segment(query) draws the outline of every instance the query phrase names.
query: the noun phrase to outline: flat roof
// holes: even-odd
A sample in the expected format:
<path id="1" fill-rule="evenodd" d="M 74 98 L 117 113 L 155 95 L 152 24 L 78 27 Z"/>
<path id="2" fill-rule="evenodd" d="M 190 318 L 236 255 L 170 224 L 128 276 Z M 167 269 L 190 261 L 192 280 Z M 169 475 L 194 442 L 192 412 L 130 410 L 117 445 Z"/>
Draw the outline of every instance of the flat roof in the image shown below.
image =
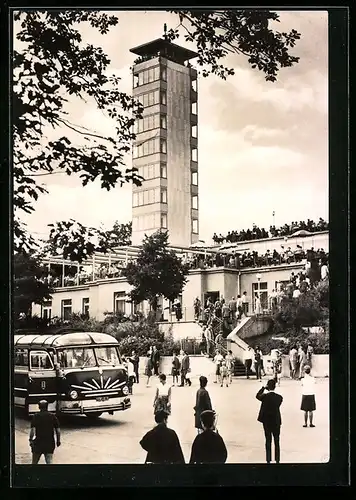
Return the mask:
<path id="1" fill-rule="evenodd" d="M 145 55 L 149 56 L 154 54 L 160 51 L 167 51 L 168 54 L 178 57 L 179 59 L 186 60 L 192 59 L 197 57 L 198 53 L 195 52 L 161 38 L 152 41 L 130 49 L 130 52 L 140 56 L 144 56 Z"/>
<path id="2" fill-rule="evenodd" d="M 32 347 L 58 347 L 100 344 L 118 344 L 118 341 L 112 336 L 107 334 L 96 332 L 72 332 L 55 334 L 43 331 L 43 333 L 19 335 L 14 335 L 14 346 L 17 347 L 28 345 Z"/>

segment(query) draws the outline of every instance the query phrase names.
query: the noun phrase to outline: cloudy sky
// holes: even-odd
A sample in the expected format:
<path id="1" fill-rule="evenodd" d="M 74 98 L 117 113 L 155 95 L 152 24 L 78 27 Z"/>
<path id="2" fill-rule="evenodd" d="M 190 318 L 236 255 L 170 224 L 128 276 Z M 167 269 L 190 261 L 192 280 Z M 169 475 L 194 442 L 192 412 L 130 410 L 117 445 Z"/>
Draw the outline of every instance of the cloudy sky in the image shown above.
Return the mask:
<path id="1" fill-rule="evenodd" d="M 280 71 L 277 83 L 266 82 L 260 71 L 251 69 L 243 56 L 229 56 L 226 63 L 235 69 L 235 74 L 225 81 L 213 76 L 200 79 L 198 85 L 199 106 L 198 127 L 200 217 L 200 240 L 210 241 L 213 232 L 224 233 L 232 229 L 247 229 L 254 223 L 268 229 L 274 212 L 276 226 L 296 220 L 328 218 L 328 21 L 326 12 L 317 11 L 280 12 L 280 23 L 275 27 L 281 31 L 295 29 L 301 33 L 301 39 L 292 52 L 301 58 L 297 66 Z M 100 189 L 99 183 L 81 187 L 80 179 L 59 174 L 41 178 L 50 192 L 38 200 L 35 213 L 25 218 L 30 230 L 42 238 L 48 233 L 47 224 L 57 220 L 73 218 L 86 225 L 110 227 L 116 219 L 123 223 L 131 220 L 131 185 L 108 192 Z M 161 36 L 165 21 L 170 29 L 178 25 L 177 17 L 161 11 L 140 12 L 118 12 L 119 24 L 103 37 L 90 27 L 82 30 L 84 40 L 103 47 L 111 61 L 110 72 L 122 77 L 121 90 L 130 93 L 132 82 L 130 67 L 136 57 L 129 49 Z M 102 133 L 111 133 L 111 123 L 89 102 L 71 101 L 68 107 L 70 121 Z M 183 38 L 176 43 L 192 48 Z M 126 162 L 131 166 L 131 157 Z"/>

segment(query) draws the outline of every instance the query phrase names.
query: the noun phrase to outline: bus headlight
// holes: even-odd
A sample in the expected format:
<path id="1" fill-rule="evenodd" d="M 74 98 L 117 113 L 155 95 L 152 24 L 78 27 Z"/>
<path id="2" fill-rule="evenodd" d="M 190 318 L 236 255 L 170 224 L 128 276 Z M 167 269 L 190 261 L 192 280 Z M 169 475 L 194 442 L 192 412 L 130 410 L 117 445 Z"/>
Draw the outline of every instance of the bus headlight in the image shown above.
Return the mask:
<path id="1" fill-rule="evenodd" d="M 126 395 L 129 393 L 129 390 L 127 386 L 124 386 L 122 390 L 123 394 Z"/>
<path id="2" fill-rule="evenodd" d="M 74 390 L 70 392 L 69 395 L 71 398 L 72 399 L 76 399 L 78 398 L 78 394 L 77 391 Z"/>

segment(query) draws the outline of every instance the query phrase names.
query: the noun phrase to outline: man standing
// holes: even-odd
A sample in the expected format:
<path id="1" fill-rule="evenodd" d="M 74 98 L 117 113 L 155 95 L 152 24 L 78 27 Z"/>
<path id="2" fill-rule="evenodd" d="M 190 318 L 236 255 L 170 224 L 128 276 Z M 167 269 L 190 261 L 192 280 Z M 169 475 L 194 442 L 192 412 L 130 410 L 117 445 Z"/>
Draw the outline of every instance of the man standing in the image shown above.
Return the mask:
<path id="1" fill-rule="evenodd" d="M 187 376 L 190 371 L 190 359 L 188 354 L 185 350 L 183 356 L 181 363 L 181 382 L 180 387 L 182 387 L 186 384 L 190 385 L 191 387 L 191 382 L 189 377 L 187 377 Z"/>
<path id="2" fill-rule="evenodd" d="M 32 419 L 29 438 L 30 446 L 32 450 L 32 464 L 38 464 L 41 456 L 43 453 L 46 464 L 52 464 L 53 460 L 53 455 L 55 447 L 59 447 L 61 444 L 59 423 L 57 417 L 53 414 L 48 412 L 48 402 L 42 399 L 39 403 L 40 412 L 34 415 Z M 54 432 L 56 435 L 56 443 L 55 445 Z"/>
<path id="3" fill-rule="evenodd" d="M 293 379 L 297 378 L 296 377 L 298 366 L 298 352 L 295 346 L 294 345 L 290 351 L 289 355 L 291 370 L 291 378 Z"/>
<path id="4" fill-rule="evenodd" d="M 251 347 L 249 346 L 247 350 L 244 351 L 244 361 L 246 376 L 247 379 L 251 378 L 250 377 L 252 362 L 252 358 L 253 356 Z"/>
<path id="5" fill-rule="evenodd" d="M 243 304 L 242 299 L 240 295 L 237 295 L 237 309 L 238 313 L 237 320 L 240 321 L 243 313 Z"/>
<path id="6" fill-rule="evenodd" d="M 254 365 L 256 376 L 257 379 L 262 380 L 262 352 L 259 347 L 260 346 L 256 346 L 254 350 Z"/>
<path id="7" fill-rule="evenodd" d="M 232 324 L 233 328 L 235 328 L 236 324 L 237 306 L 237 302 L 235 299 L 235 297 L 232 297 L 231 301 L 229 303 L 229 307 L 231 316 Z"/>
<path id="8" fill-rule="evenodd" d="M 154 375 L 158 376 L 159 374 L 159 366 L 160 356 L 159 351 L 158 351 L 156 346 L 153 346 L 153 348 L 151 356 L 152 363 L 154 371 Z"/>
<path id="9" fill-rule="evenodd" d="M 137 383 L 139 383 L 139 357 L 134 349 L 131 356 L 129 359 L 131 362 L 133 366 L 136 382 Z"/>
<path id="10" fill-rule="evenodd" d="M 263 425 L 265 436 L 266 462 L 270 463 L 272 459 L 272 453 L 271 449 L 272 443 L 272 436 L 273 436 L 275 448 L 275 459 L 276 463 L 280 463 L 280 434 L 281 420 L 280 407 L 283 400 L 282 396 L 274 392 L 276 383 L 275 380 L 271 379 L 267 383 L 266 387 L 261 388 L 256 395 L 256 397 L 261 403 L 258 419 Z M 267 393 L 263 392 L 267 389 Z"/>
<path id="11" fill-rule="evenodd" d="M 246 317 L 248 313 L 248 302 L 247 293 L 248 292 L 244 291 L 242 297 L 242 305 L 243 313 Z"/>
<path id="12" fill-rule="evenodd" d="M 174 430 L 167 427 L 167 420 L 168 416 L 166 412 L 161 410 L 156 413 L 155 416 L 156 427 L 146 433 L 140 442 L 142 448 L 147 451 L 147 455 L 145 463 L 158 464 L 184 464 L 185 462 L 178 436 Z"/>

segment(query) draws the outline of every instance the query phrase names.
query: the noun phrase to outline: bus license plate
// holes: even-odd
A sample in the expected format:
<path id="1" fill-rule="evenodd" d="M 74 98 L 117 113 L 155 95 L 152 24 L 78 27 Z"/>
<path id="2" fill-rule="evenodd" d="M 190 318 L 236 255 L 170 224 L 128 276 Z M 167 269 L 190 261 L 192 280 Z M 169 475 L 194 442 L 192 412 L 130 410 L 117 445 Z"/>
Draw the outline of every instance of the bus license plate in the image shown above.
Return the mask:
<path id="1" fill-rule="evenodd" d="M 98 397 L 97 396 L 96 401 L 101 402 L 107 401 L 109 398 L 108 396 L 101 396 L 103 397 Z"/>

